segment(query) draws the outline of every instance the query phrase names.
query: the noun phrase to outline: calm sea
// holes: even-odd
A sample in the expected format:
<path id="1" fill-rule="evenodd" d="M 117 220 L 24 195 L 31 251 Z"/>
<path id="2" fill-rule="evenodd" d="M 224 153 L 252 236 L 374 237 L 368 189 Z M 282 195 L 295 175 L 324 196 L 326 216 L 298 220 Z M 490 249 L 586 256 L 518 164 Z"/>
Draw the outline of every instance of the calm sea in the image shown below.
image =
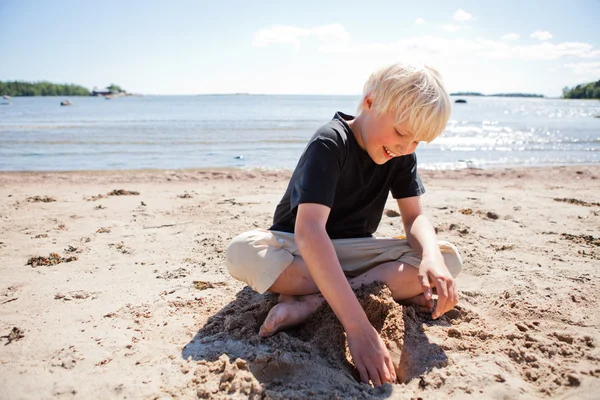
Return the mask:
<path id="1" fill-rule="evenodd" d="M 354 113 L 359 96 L 214 95 L 210 96 L 156 96 L 128 97 L 106 100 L 102 98 L 64 97 L 13 98 L 10 105 L 0 105 L 0 171 L 35 170 L 41 171 L 74 170 L 211 168 L 218 167 L 292 169 L 308 140 L 317 128 L 327 122 L 337 110 Z M 431 144 L 421 144 L 417 151 L 420 168 L 449 169 L 471 167 L 483 167 L 600 164 L 600 117 L 600 101 L 546 99 L 465 97 L 467 104 L 454 104 L 451 119 L 445 132 Z M 70 99 L 74 106 L 60 107 L 60 101 Z"/>

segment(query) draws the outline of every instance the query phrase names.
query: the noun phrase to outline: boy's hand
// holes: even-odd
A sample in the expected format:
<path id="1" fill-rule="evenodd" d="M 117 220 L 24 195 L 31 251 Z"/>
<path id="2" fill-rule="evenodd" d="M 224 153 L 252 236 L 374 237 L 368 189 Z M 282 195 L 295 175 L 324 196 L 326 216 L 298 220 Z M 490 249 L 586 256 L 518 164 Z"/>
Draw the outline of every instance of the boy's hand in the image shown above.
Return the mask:
<path id="1" fill-rule="evenodd" d="M 428 257 L 424 257 L 420 265 L 418 274 L 423 290 L 424 295 L 427 300 L 432 299 L 432 285 L 435 286 L 438 297 L 437 305 L 432 315 L 435 320 L 440 317 L 455 306 L 458 302 L 458 293 L 456 285 L 452 276 L 445 265 L 442 257 L 440 255 L 439 259 Z"/>
<path id="2" fill-rule="evenodd" d="M 355 331 L 346 331 L 348 344 L 354 363 L 360 374 L 361 381 L 368 384 L 369 380 L 376 386 L 386 383 L 392 383 L 396 381 L 396 373 L 389 353 L 377 331 L 369 324 L 362 326 Z"/>

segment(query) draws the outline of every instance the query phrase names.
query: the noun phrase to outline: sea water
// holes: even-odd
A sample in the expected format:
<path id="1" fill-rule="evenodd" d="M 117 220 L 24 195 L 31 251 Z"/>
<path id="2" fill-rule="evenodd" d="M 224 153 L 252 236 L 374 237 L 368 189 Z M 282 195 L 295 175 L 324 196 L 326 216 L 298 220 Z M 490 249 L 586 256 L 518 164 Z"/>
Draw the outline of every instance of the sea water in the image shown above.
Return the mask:
<path id="1" fill-rule="evenodd" d="M 293 169 L 308 140 L 317 128 L 329 121 L 337 110 L 353 114 L 360 97 L 356 96 L 234 95 L 202 95 L 198 96 L 132 96 L 106 100 L 101 97 L 19 97 L 1 101 L 10 105 L 0 105 L 0 171 L 28 171 L 213 168 L 231 167 L 244 168 Z M 430 144 L 422 143 L 417 150 L 420 168 L 441 169 L 588 164 L 600 164 L 600 101 L 528 98 L 460 97 L 467 100 L 467 104 L 453 104 L 451 119 L 442 135 Z M 73 106 L 60 106 L 61 100 L 71 100 Z"/>

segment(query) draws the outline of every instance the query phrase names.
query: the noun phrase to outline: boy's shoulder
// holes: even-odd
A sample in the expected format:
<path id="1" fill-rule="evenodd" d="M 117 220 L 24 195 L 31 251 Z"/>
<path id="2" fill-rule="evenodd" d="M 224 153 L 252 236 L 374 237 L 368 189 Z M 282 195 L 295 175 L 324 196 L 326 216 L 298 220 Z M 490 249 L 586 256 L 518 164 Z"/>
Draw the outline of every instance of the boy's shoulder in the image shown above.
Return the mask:
<path id="1" fill-rule="evenodd" d="M 332 119 L 317 129 L 310 142 L 317 140 L 333 141 L 334 142 L 341 146 L 346 146 L 354 137 L 352 132 L 347 122 L 355 118 L 341 112 L 336 112 Z"/>

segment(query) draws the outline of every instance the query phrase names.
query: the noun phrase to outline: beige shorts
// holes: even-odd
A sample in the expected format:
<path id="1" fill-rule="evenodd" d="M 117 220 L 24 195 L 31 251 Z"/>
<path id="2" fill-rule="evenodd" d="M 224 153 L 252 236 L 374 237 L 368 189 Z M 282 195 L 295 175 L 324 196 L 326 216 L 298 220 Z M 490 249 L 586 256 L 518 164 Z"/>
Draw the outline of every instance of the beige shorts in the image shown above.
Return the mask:
<path id="1" fill-rule="evenodd" d="M 234 238 L 227 248 L 226 257 L 226 263 L 229 273 L 235 278 L 246 283 L 259 293 L 265 293 L 272 285 L 283 271 L 291 264 L 295 256 L 301 256 L 295 242 L 293 233 L 257 229 L 242 234 Z M 392 261 L 404 263 L 418 268 L 421 262 L 421 256 L 413 250 L 405 238 L 371 238 L 333 239 L 332 242 L 344 273 L 349 277 L 357 276 L 380 264 Z M 446 265 L 453 277 L 457 276 L 462 268 L 462 259 L 455 246 L 449 242 L 439 241 L 438 243 Z"/>

